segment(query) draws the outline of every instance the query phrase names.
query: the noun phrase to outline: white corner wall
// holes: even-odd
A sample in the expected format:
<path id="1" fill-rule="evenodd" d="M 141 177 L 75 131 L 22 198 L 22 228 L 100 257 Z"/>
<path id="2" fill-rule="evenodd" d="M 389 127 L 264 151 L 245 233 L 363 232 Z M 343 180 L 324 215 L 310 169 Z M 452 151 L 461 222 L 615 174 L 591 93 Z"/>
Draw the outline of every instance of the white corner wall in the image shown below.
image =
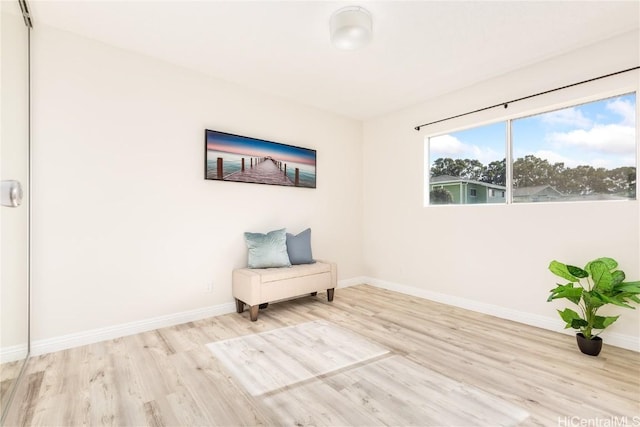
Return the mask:
<path id="1" fill-rule="evenodd" d="M 120 334 L 126 329 L 148 328 L 148 319 L 184 320 L 180 313 L 204 313 L 232 309 L 231 270 L 247 264 L 243 231 L 264 232 L 283 227 L 295 233 L 311 226 L 314 257 L 337 261 L 340 281 L 362 276 L 362 123 L 251 91 L 175 66 L 41 25 L 33 31 L 32 47 L 33 151 L 33 220 L 32 337 L 36 353 Z M 317 150 L 317 189 L 309 189 L 204 180 L 204 128 L 245 135 Z M 207 292 L 208 283 L 213 283 L 213 292 Z"/>
<path id="2" fill-rule="evenodd" d="M 609 256 L 617 259 L 630 280 L 640 280 L 640 259 L 639 202 L 573 203 L 424 207 L 424 138 L 430 131 L 435 133 L 492 120 L 508 113 L 500 109 L 470 116 L 416 132 L 416 125 L 635 66 L 640 63 L 640 38 L 636 31 L 550 59 L 439 98 L 430 102 L 364 123 L 363 162 L 364 226 L 363 244 L 365 273 L 373 284 L 552 329 L 560 329 L 564 326 L 554 310 L 565 303 L 546 303 L 548 292 L 555 285 L 555 277 L 546 269 L 551 259 L 581 265 L 596 257 Z M 595 94 L 607 95 L 619 88 L 630 91 L 639 89 L 640 72 L 633 72 L 589 85 L 511 105 L 507 112 L 515 115 Z M 605 342 L 640 351 L 640 310 L 616 309 L 609 310 L 623 316 L 603 334 Z"/>

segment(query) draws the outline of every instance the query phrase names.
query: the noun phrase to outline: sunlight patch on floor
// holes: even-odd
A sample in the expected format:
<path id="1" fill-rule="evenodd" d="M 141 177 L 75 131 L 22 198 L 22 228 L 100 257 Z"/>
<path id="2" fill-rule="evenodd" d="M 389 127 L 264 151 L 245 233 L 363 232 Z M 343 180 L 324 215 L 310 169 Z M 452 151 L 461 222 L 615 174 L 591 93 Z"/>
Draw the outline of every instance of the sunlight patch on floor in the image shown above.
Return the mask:
<path id="1" fill-rule="evenodd" d="M 218 359 L 222 361 L 232 374 L 252 395 L 256 396 L 351 366 L 380 356 L 389 352 L 386 348 L 367 340 L 359 335 L 325 321 L 313 321 L 290 327 L 281 328 L 266 332 L 211 343 L 206 345 Z"/>
<path id="2" fill-rule="evenodd" d="M 210 343 L 206 345 L 249 393 L 262 401 L 276 416 L 282 425 L 416 425 L 515 426 L 530 416 L 525 410 L 479 389 L 459 382 L 407 359 L 357 334 L 326 321 L 314 321 L 257 334 Z"/>

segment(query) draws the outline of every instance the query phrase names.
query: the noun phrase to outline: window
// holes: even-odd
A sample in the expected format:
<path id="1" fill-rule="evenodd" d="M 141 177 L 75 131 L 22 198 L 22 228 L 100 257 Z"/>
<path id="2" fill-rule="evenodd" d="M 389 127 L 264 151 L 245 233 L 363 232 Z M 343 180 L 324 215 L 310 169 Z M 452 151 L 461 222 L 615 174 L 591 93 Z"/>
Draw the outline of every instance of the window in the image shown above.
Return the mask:
<path id="1" fill-rule="evenodd" d="M 507 186 L 511 188 L 511 203 L 551 202 L 589 200 L 627 200 L 636 198 L 636 94 L 632 93 L 557 110 L 427 138 L 429 204 L 460 204 L 505 203 Z M 506 147 L 511 147 L 511 176 L 507 178 Z M 506 134 L 509 126 L 511 130 L 509 141 Z"/>
<path id="2" fill-rule="evenodd" d="M 429 187 L 429 204 L 503 203 L 505 201 L 490 197 L 488 189 L 503 190 L 506 182 L 505 161 L 506 123 L 502 122 L 474 128 L 454 133 L 428 138 L 428 150 L 430 170 Z"/>
<path id="3" fill-rule="evenodd" d="M 635 94 L 629 94 L 519 119 L 512 121 L 512 142 L 514 158 L 513 169 L 513 202 L 636 199 L 636 141 L 635 128 L 636 106 Z"/>

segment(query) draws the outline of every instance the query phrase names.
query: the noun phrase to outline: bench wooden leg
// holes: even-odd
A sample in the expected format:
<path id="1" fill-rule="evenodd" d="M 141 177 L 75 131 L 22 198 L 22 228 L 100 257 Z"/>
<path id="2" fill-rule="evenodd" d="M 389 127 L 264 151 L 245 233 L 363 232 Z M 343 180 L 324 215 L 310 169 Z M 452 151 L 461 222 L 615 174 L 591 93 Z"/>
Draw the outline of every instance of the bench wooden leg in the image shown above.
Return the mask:
<path id="1" fill-rule="evenodd" d="M 334 288 L 330 288 L 332 289 L 327 289 L 327 297 L 329 302 L 333 301 L 334 295 Z"/>
<path id="2" fill-rule="evenodd" d="M 317 292 L 313 292 L 309 295 L 314 296 L 318 295 L 317 294 Z"/>
<path id="3" fill-rule="evenodd" d="M 244 311 L 244 307 L 245 303 L 240 300 L 236 298 L 235 300 L 236 302 L 236 309 L 237 313 L 241 313 Z"/>
<path id="4" fill-rule="evenodd" d="M 254 306 L 250 306 L 250 317 L 251 321 L 257 321 L 259 309 L 259 305 L 252 305 Z"/>

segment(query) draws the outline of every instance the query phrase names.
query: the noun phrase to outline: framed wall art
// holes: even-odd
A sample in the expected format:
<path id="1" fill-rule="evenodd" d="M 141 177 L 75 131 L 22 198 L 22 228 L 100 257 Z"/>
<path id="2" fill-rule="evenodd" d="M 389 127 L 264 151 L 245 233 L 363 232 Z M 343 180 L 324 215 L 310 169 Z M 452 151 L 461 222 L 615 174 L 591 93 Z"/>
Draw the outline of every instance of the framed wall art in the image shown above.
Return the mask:
<path id="1" fill-rule="evenodd" d="M 293 146 L 249 137 L 236 135 L 218 131 L 205 129 L 205 179 L 238 182 L 316 188 L 316 151 L 311 149 Z"/>

